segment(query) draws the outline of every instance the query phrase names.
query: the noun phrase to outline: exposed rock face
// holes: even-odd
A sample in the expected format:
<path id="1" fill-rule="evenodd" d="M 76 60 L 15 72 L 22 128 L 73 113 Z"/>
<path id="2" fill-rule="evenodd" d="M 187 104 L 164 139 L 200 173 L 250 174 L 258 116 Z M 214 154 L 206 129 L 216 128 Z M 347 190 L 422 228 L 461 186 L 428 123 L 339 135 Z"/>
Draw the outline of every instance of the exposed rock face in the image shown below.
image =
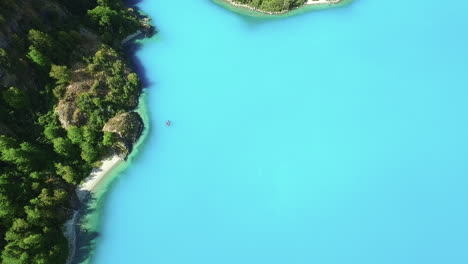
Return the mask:
<path id="1" fill-rule="evenodd" d="M 141 14 L 138 10 L 133 8 L 129 8 L 129 10 L 135 14 L 138 18 L 142 27 L 141 30 L 145 35 L 147 37 L 152 37 L 154 34 L 156 30 L 154 26 L 152 25 L 151 20 L 150 18 L 146 16 Z"/>
<path id="2" fill-rule="evenodd" d="M 86 123 L 86 118 L 81 112 L 75 102 L 76 101 L 70 100 L 61 100 L 58 105 L 56 109 L 56 112 L 58 116 L 60 122 L 63 128 L 67 129 L 71 126 L 81 126 L 81 125 Z"/>
<path id="3" fill-rule="evenodd" d="M 55 110 L 59 118 L 61 125 L 66 129 L 71 126 L 79 126 L 84 125 L 87 121 L 87 119 L 79 109 L 77 102 L 79 95 L 84 93 L 88 91 L 93 84 L 94 80 L 89 74 L 87 74 L 84 68 L 80 68 L 80 69 L 73 71 L 71 84 L 66 87 L 66 91 L 64 96 L 59 102 Z"/>
<path id="4" fill-rule="evenodd" d="M 138 113 L 134 112 L 128 112 L 126 113 L 120 114 L 112 118 L 107 122 L 103 128 L 103 132 L 109 132 L 114 133 L 119 136 L 119 140 L 124 144 L 127 153 L 130 153 L 133 145 L 138 139 L 142 132 L 144 127 L 144 123 L 142 119 Z"/>

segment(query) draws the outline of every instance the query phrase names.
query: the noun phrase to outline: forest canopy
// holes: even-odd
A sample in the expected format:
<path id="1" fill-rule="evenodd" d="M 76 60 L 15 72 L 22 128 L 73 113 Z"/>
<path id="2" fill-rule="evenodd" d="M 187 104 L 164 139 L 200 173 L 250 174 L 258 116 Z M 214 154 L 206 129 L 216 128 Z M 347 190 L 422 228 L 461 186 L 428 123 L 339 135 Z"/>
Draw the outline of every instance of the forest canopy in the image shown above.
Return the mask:
<path id="1" fill-rule="evenodd" d="M 0 0 L 0 263 L 5 264 L 64 264 L 68 254 L 68 244 L 63 232 L 63 225 L 79 204 L 74 189 L 90 172 L 92 168 L 98 166 L 100 159 L 112 153 L 128 151 L 128 143 L 116 133 L 102 131 L 106 123 L 112 118 L 132 111 L 136 106 L 141 88 L 139 78 L 131 69 L 120 43 L 126 36 L 143 27 L 136 12 L 124 6 L 121 0 Z"/>
<path id="2" fill-rule="evenodd" d="M 293 9 L 294 8 L 301 6 L 305 4 L 306 0 L 232 0 L 235 2 L 242 4 L 246 4 L 254 8 L 269 12 L 279 12 Z"/>

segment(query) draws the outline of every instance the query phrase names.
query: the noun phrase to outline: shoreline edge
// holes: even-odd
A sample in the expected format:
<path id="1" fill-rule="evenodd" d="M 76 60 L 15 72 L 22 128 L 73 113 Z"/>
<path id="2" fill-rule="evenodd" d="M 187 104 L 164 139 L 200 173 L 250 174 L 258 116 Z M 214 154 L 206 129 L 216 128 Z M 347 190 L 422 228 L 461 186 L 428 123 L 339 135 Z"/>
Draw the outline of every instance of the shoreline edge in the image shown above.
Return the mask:
<path id="1" fill-rule="evenodd" d="M 240 8 L 253 11 L 264 14 L 271 15 L 281 15 L 286 14 L 295 10 L 303 8 L 309 6 L 331 6 L 340 4 L 345 1 L 343 0 L 309 0 L 301 6 L 295 8 L 290 10 L 286 10 L 274 12 L 262 10 L 251 6 L 247 4 L 243 4 L 235 2 L 232 0 L 219 0 L 222 2 L 226 2 L 224 3 L 228 4 L 233 7 Z"/>
<path id="2" fill-rule="evenodd" d="M 124 158 L 116 154 L 108 157 L 101 161 L 102 163 L 100 167 L 93 169 L 88 177 L 84 179 L 82 183 L 75 189 L 76 194 L 78 198 L 79 206 L 80 207 L 86 204 L 86 199 L 89 197 L 90 193 L 94 192 L 99 183 L 103 181 L 113 170 L 115 168 L 124 161 Z M 78 224 L 80 213 L 80 209 L 73 211 L 72 218 L 67 221 L 64 226 L 64 234 L 68 241 L 69 252 L 66 264 L 71 264 L 75 257 L 76 253 L 76 246 L 77 234 L 76 227 Z"/>

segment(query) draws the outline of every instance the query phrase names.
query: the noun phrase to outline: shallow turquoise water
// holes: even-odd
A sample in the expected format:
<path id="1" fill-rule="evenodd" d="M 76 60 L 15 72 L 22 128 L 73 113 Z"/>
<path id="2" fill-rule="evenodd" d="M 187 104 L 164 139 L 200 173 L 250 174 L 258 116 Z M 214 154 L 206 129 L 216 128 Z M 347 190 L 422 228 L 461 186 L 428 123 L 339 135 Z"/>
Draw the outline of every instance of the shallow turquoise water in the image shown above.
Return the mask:
<path id="1" fill-rule="evenodd" d="M 133 163 L 116 181 L 105 201 L 101 229 L 93 264 L 141 263 L 176 264 L 413 264 L 468 263 L 468 34 L 468 2 L 460 0 L 444 3 L 422 0 L 400 0 L 384 1 L 358 0 L 349 6 L 267 21 L 232 13 L 208 1 L 180 0 L 145 0 L 139 6 L 152 17 L 160 32 L 156 39 L 146 42 L 138 54 L 150 83 L 147 90 L 151 129 L 145 146 Z M 165 120 L 172 120 L 173 126 L 165 128 Z"/>

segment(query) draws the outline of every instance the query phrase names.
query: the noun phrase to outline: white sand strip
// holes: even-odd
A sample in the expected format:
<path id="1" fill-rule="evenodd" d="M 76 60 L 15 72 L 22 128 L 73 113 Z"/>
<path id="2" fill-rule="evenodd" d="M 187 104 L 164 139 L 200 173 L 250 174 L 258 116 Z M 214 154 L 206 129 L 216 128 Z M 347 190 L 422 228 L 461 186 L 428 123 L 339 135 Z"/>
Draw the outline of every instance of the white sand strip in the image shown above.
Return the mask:
<path id="1" fill-rule="evenodd" d="M 232 0 L 223 0 L 225 1 L 231 5 L 233 6 L 240 7 L 256 11 L 263 13 L 275 15 L 273 14 L 283 14 L 288 12 L 292 10 L 287 10 L 276 12 L 271 12 L 258 9 L 248 5 L 235 2 Z M 306 0 L 308 1 L 304 4 L 307 5 L 317 5 L 332 4 L 336 4 L 342 1 L 343 0 Z"/>
<path id="2" fill-rule="evenodd" d="M 90 192 L 92 192 L 99 182 L 105 178 L 105 176 L 123 160 L 120 156 L 115 155 L 103 160 L 102 161 L 102 165 L 98 168 L 93 169 L 88 177 L 84 180 L 82 184 L 77 187 L 76 191 L 78 198 L 81 203 L 86 199 Z M 67 221 L 64 226 L 64 236 L 68 239 L 69 245 L 69 255 L 67 259 L 66 264 L 71 264 L 75 256 L 76 248 L 76 227 L 79 216 L 79 211 L 74 211 L 72 218 Z"/>
<path id="3" fill-rule="evenodd" d="M 342 0 L 308 0 L 306 3 L 306 5 L 310 5 L 323 4 L 335 4 L 341 1 Z"/>
<path id="4" fill-rule="evenodd" d="M 102 165 L 98 168 L 93 169 L 89 176 L 87 177 L 81 185 L 79 185 L 76 191 L 79 199 L 82 202 L 91 191 L 93 191 L 97 184 L 115 167 L 123 160 L 119 155 L 115 155 L 102 161 Z"/>

